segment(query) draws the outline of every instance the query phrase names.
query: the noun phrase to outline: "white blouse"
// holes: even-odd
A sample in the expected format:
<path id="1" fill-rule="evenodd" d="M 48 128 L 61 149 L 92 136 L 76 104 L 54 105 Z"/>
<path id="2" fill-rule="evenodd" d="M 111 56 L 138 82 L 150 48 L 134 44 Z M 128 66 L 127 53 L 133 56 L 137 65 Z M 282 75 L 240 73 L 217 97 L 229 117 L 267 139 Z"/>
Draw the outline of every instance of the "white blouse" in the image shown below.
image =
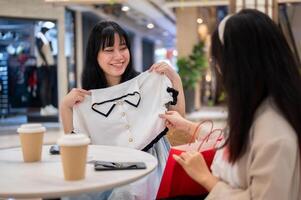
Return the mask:
<path id="1" fill-rule="evenodd" d="M 161 75 L 153 72 L 151 73 L 147 71 L 132 79 L 123 83 L 110 87 L 102 89 L 91 90 L 91 96 L 85 96 L 85 101 L 73 107 L 73 116 L 74 132 L 85 133 L 89 135 L 93 144 L 112 145 L 128 147 L 143 150 L 149 149 L 154 142 L 159 140 L 164 135 L 165 125 L 163 119 L 159 118 L 159 114 L 165 113 L 167 109 L 167 104 L 173 102 L 174 93 L 170 92 L 172 85 L 170 81 L 165 75 Z"/>
<path id="2" fill-rule="evenodd" d="M 234 188 L 240 188 L 241 186 L 241 184 L 239 180 L 238 173 L 237 164 L 233 164 L 229 163 L 224 154 L 225 148 L 224 146 L 224 148 L 217 150 L 215 155 L 214 158 L 213 162 L 211 166 L 211 170 L 213 175 L 224 181 L 230 185 Z"/>

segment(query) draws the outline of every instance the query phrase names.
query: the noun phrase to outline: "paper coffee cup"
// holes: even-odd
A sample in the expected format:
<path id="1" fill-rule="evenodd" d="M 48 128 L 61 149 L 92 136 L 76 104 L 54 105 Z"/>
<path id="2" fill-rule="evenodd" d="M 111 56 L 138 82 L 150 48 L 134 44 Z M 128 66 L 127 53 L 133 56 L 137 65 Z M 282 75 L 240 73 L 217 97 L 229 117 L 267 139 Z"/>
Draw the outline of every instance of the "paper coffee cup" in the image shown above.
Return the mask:
<path id="1" fill-rule="evenodd" d="M 20 139 L 24 162 L 36 162 L 41 160 L 42 149 L 43 141 L 43 137 L 46 130 L 41 124 L 24 124 L 16 130 L 18 131 Z"/>
<path id="2" fill-rule="evenodd" d="M 85 178 L 85 174 L 87 155 L 88 144 L 90 143 L 90 140 L 86 135 L 82 134 L 67 134 L 63 136 L 57 142 L 60 147 L 61 160 L 62 162 L 65 180 L 80 180 Z"/>

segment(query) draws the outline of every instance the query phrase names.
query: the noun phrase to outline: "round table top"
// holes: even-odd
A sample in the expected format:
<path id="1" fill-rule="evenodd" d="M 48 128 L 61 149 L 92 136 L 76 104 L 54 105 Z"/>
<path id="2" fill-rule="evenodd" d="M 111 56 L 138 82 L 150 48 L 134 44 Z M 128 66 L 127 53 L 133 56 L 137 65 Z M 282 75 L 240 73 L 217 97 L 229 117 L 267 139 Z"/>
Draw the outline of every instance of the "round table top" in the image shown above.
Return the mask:
<path id="1" fill-rule="evenodd" d="M 13 197 L 16 198 L 33 198 L 37 197 L 42 198 L 49 198 L 65 196 L 70 196 L 83 193 L 92 192 L 99 192 L 132 182 L 148 174 L 156 168 L 157 164 L 157 160 L 151 155 L 147 153 L 133 149 L 111 146 L 89 145 L 88 152 L 88 161 L 95 160 L 122 162 L 145 162 L 147 169 L 131 170 L 97 171 L 94 170 L 94 165 L 89 163 L 86 166 L 86 178 L 78 181 L 65 181 L 64 179 L 62 166 L 59 155 L 50 155 L 49 150 L 50 146 L 43 146 L 42 161 L 33 163 L 23 163 L 21 148 L 16 148 L 0 150 L 0 197 L 5 198 Z"/>

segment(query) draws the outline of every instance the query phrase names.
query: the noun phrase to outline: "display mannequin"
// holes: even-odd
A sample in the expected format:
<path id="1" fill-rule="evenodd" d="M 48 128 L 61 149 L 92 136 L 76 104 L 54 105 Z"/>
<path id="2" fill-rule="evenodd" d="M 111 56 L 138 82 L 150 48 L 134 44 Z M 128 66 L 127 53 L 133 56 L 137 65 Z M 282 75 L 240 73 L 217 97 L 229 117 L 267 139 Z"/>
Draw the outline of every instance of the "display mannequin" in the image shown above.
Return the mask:
<path id="1" fill-rule="evenodd" d="M 47 115 L 58 115 L 58 110 L 53 105 L 52 101 L 54 94 L 56 85 L 56 67 L 54 58 L 52 52 L 51 42 L 47 38 L 45 34 L 50 29 L 43 25 L 39 31 L 36 36 L 37 58 L 38 77 L 39 81 L 40 91 L 39 93 L 41 102 L 41 107 L 40 114 L 44 116 Z"/>

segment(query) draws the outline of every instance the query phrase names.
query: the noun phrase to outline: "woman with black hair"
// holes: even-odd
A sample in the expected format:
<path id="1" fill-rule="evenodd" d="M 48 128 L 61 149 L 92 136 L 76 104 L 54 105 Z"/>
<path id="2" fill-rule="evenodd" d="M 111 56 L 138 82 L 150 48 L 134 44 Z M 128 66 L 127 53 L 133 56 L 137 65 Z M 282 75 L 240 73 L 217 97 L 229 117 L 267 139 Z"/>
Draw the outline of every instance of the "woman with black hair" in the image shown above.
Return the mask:
<path id="1" fill-rule="evenodd" d="M 82 89 L 78 88 L 72 89 L 63 99 L 60 106 L 60 112 L 62 119 L 65 134 L 73 131 L 72 113 L 72 109 L 74 105 L 83 101 L 85 96 L 91 94 L 88 90 L 110 87 L 127 81 L 137 76 L 139 73 L 135 71 L 132 65 L 130 43 L 126 33 L 116 22 L 104 21 L 95 25 L 90 34 L 86 50 L 85 65 L 82 74 Z M 171 106 L 169 110 L 175 110 L 179 112 L 183 115 L 185 114 L 185 105 L 181 79 L 179 76 L 168 64 L 161 62 L 151 66 L 150 70 L 167 76 L 173 84 L 173 88 L 179 92 L 178 98 L 178 102 L 175 106 Z M 112 57 L 114 51 L 118 51 L 118 57 Z"/>
<path id="2" fill-rule="evenodd" d="M 152 65 L 149 72 L 144 72 L 139 75 L 133 68 L 131 58 L 130 43 L 126 33 L 116 22 L 105 21 L 96 24 L 90 34 L 86 51 L 86 61 L 82 75 L 82 88 L 76 88 L 71 90 L 63 99 L 60 106 L 60 112 L 65 133 L 81 132 L 89 135 L 93 144 L 104 145 L 111 145 L 124 146 L 141 150 L 146 151 L 157 157 L 158 161 L 158 169 L 144 180 L 130 187 L 122 187 L 109 192 L 102 193 L 78 198 L 109 199 L 154 199 L 159 185 L 162 172 L 164 168 L 169 148 L 169 144 L 167 140 L 164 136 L 167 131 L 164 125 L 164 121 L 158 117 L 158 112 L 165 113 L 159 109 L 166 109 L 165 103 L 170 103 L 173 97 L 165 87 L 162 87 L 162 95 L 159 91 L 153 92 L 161 82 L 164 86 L 171 85 L 173 94 L 178 93 L 177 98 L 177 103 L 173 102 L 168 109 L 177 111 L 184 115 L 185 111 L 185 107 L 183 91 L 181 80 L 178 74 L 167 64 L 163 62 Z M 148 91 L 140 91 L 147 86 Z M 155 104 L 151 105 L 146 105 L 147 101 Z M 163 127 L 164 131 L 157 133 L 160 129 Z M 149 80 L 159 80 L 160 82 L 152 81 Z M 163 74 L 163 77 L 157 74 Z M 142 95 L 146 93 L 146 97 Z M 152 176 L 156 178 L 148 178 Z"/>
<path id="3" fill-rule="evenodd" d="M 301 82 L 300 67 L 282 33 L 275 23 L 266 15 L 256 10 L 247 9 L 222 20 L 212 37 L 212 45 L 211 50 L 212 58 L 216 63 L 216 70 L 220 75 L 227 95 L 228 109 L 228 129 L 223 147 L 217 151 L 210 171 L 206 165 L 202 156 L 197 152 L 189 152 L 173 157 L 186 171 L 191 177 L 206 188 L 210 192 L 206 199 L 235 199 L 240 200 L 249 199 L 294 200 L 301 199 L 301 167 L 300 163 L 301 141 Z M 184 119 L 174 111 L 168 111 L 162 118 L 166 119 L 166 124 L 170 127 L 193 132 L 197 124 Z"/>

